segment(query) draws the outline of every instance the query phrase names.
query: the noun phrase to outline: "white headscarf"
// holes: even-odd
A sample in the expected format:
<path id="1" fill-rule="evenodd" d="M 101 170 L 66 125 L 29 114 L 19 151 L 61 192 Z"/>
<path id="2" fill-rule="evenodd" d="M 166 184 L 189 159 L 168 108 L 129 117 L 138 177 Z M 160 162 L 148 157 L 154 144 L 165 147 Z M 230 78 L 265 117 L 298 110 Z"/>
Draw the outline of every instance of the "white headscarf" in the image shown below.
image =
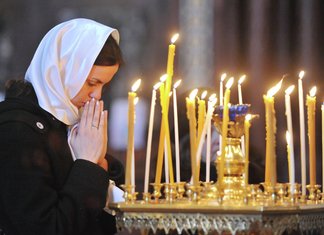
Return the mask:
<path id="1" fill-rule="evenodd" d="M 59 120 L 68 125 L 72 125 L 78 122 L 79 118 L 79 111 L 77 107 L 72 104 L 70 100 L 80 91 L 99 53 L 111 33 L 114 38 L 119 44 L 119 34 L 117 30 L 88 19 L 79 18 L 67 21 L 60 24 L 51 29 L 43 38 L 36 51 L 29 67 L 25 75 L 25 80 L 31 82 L 35 90 L 40 107 L 46 110 Z"/>

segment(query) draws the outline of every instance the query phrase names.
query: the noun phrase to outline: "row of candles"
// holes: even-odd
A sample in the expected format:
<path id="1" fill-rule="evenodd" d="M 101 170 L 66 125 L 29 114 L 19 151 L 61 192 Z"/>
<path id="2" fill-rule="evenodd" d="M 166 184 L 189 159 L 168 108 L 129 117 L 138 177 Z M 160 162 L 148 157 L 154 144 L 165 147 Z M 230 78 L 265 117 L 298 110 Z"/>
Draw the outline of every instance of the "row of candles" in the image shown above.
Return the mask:
<path id="1" fill-rule="evenodd" d="M 162 113 L 155 179 L 156 184 L 161 183 L 161 179 L 163 164 L 163 159 L 165 164 L 165 179 L 167 183 L 174 183 L 169 123 L 168 113 L 169 113 L 170 94 L 172 94 L 173 100 L 174 115 L 176 175 L 176 182 L 180 182 L 180 162 L 176 88 L 180 85 L 181 79 L 175 83 L 171 92 L 175 51 L 175 42 L 179 35 L 177 34 L 172 37 L 168 51 L 167 74 L 161 77 L 160 82 L 154 85 L 152 92 L 152 96 L 149 123 L 145 169 L 144 194 L 148 192 L 152 136 L 156 97 L 157 89 L 160 93 L 160 102 Z M 200 157 L 203 144 L 206 138 L 207 144 L 206 166 L 210 161 L 210 143 L 211 119 L 217 99 L 214 93 L 209 98 L 206 112 L 205 92 L 198 101 L 198 123 L 196 120 L 196 101 L 198 89 L 194 89 L 186 99 L 187 115 L 189 121 L 190 139 L 190 147 L 192 171 L 192 182 L 194 186 L 199 184 Z M 278 84 L 269 90 L 263 98 L 265 104 L 266 132 L 266 158 L 265 183 L 275 185 L 277 180 L 276 173 L 276 121 L 274 105 L 274 95 L 280 90 L 282 83 L 282 79 Z M 128 95 L 128 102 L 129 106 L 128 117 L 128 143 L 126 161 L 126 170 L 125 185 L 131 185 L 135 186 L 135 171 L 134 140 L 135 106 L 138 99 L 136 92 L 142 80 L 138 79 L 134 84 L 131 91 Z M 316 87 L 313 87 L 306 99 L 308 123 L 309 151 L 309 169 L 310 185 L 316 185 L 316 179 L 315 124 Z M 290 95 L 296 86 L 292 85 L 285 90 L 285 103 L 287 122 L 287 131 L 286 135 L 287 143 L 287 151 L 289 174 L 290 189 L 293 193 L 295 180 L 295 167 L 293 134 Z M 302 80 L 305 72 L 301 71 L 299 75 L 298 85 L 300 124 L 300 131 L 302 190 L 302 195 L 306 195 L 306 146 L 305 135 L 304 100 Z M 228 124 L 228 116 L 230 101 L 230 89 L 234 81 L 233 76 L 228 80 L 226 84 L 225 94 L 223 94 L 223 83 L 226 78 L 226 74 L 222 74 L 220 81 L 220 88 L 219 105 L 223 105 L 223 115 L 222 136 L 226 136 Z M 245 135 L 242 139 L 242 148 L 248 163 L 249 136 L 250 120 L 251 116 L 247 114 L 247 119 L 245 123 Z M 224 168 L 225 141 L 222 141 L 220 136 L 220 154 L 219 181 L 222 182 Z M 245 74 L 238 82 L 238 92 L 239 104 L 243 104 L 241 85 L 245 78 Z M 206 181 L 209 182 L 209 166 L 206 169 Z M 246 166 L 245 174 L 246 184 L 248 177 L 248 167 Z M 322 108 L 323 119 L 322 123 L 324 127 L 324 104 Z"/>

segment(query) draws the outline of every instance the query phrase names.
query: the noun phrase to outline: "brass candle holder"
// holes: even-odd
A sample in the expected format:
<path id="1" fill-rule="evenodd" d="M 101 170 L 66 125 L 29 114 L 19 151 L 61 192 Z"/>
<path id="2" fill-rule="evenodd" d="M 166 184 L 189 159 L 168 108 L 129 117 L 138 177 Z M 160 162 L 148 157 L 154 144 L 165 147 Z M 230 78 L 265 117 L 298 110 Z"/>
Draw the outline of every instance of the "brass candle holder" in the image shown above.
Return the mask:
<path id="1" fill-rule="evenodd" d="M 153 191 L 152 195 L 155 201 L 157 202 L 162 195 L 161 190 L 161 189 L 163 185 L 164 184 L 158 183 L 151 183 L 151 184 L 153 187 Z"/>
<path id="2" fill-rule="evenodd" d="M 166 201 L 171 203 L 175 201 L 177 196 L 177 184 L 175 183 L 165 183 L 164 186 L 164 192 Z"/>
<path id="3" fill-rule="evenodd" d="M 320 187 L 322 186 L 318 185 L 307 185 L 306 187 L 309 193 L 308 200 L 309 200 L 308 203 L 318 203 L 320 198 Z"/>
<path id="4" fill-rule="evenodd" d="M 124 198 L 126 203 L 134 203 L 136 201 L 137 197 L 137 195 L 138 193 L 134 191 L 135 189 L 135 185 L 122 185 L 120 186 L 124 189 L 124 193 L 123 198 Z"/>
<path id="5" fill-rule="evenodd" d="M 185 190 L 185 186 L 186 182 L 178 182 L 176 183 L 177 189 L 177 197 L 178 199 L 182 199 L 184 196 Z"/>
<path id="6" fill-rule="evenodd" d="M 230 120 L 228 124 L 228 130 L 226 136 L 222 136 L 222 140 L 226 142 L 224 158 L 221 162 L 222 153 L 217 157 L 216 164 L 218 179 L 222 179 L 222 182 L 217 182 L 218 188 L 218 192 L 223 191 L 223 197 L 222 201 L 224 202 L 229 201 L 227 202 L 233 203 L 234 200 L 237 204 L 246 201 L 245 178 L 245 167 L 248 162 L 242 152 L 241 145 L 241 138 L 244 134 L 244 122 L 250 106 L 249 104 L 244 104 L 242 105 L 234 105 L 229 108 L 229 112 Z M 215 113 L 213 117 L 214 124 L 218 133 L 222 134 L 223 120 L 222 113 L 223 107 L 219 106 L 215 108 Z M 223 176 L 219 175 L 221 166 L 223 170 Z M 257 115 L 252 115 L 253 118 L 257 117 Z M 223 161 L 223 167 L 221 165 Z"/>

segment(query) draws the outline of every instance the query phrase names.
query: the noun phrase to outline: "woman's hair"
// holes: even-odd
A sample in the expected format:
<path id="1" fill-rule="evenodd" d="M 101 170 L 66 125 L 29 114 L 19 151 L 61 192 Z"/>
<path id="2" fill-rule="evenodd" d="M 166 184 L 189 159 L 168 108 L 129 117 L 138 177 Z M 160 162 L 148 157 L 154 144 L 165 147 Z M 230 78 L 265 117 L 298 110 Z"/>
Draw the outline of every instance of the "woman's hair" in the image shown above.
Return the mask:
<path id="1" fill-rule="evenodd" d="M 108 66 L 117 65 L 115 64 L 121 65 L 124 63 L 121 50 L 118 44 L 111 34 L 106 41 L 104 45 L 96 59 L 94 63 L 94 65 Z"/>

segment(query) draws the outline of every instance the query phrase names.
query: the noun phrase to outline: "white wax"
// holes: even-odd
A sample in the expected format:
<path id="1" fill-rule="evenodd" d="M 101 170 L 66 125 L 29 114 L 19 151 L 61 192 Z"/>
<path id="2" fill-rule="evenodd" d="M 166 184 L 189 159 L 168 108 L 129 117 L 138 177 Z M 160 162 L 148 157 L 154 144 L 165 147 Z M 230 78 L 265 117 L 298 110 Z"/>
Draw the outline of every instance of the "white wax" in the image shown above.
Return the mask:
<path id="1" fill-rule="evenodd" d="M 144 193 L 147 193 L 148 191 L 149 180 L 150 162 L 151 154 L 152 136 L 153 131 L 154 115 L 155 108 L 156 94 L 156 90 L 154 89 L 153 88 L 152 95 L 151 105 L 150 112 L 149 126 L 148 133 L 147 146 L 146 155 L 145 174 L 144 189 Z"/>
<path id="2" fill-rule="evenodd" d="M 289 182 L 291 186 L 290 189 L 292 194 L 294 192 L 295 174 L 295 170 L 294 153 L 293 134 L 292 120 L 291 109 L 290 95 L 289 94 L 285 94 L 285 105 L 287 122 L 287 126 L 289 134 L 289 143 L 286 143 L 289 145 L 290 153 L 288 157 L 289 157 L 289 173 L 290 171 L 289 178 Z"/>
<path id="3" fill-rule="evenodd" d="M 178 119 L 177 102 L 176 90 L 177 89 L 173 88 L 173 99 L 174 117 L 174 125 L 175 143 L 175 148 L 176 166 L 176 182 L 180 183 L 180 158 L 179 145 L 179 141 L 178 124 Z"/>
<path id="4" fill-rule="evenodd" d="M 302 81 L 300 78 L 298 81 L 298 87 L 299 103 L 299 107 L 300 127 L 300 138 L 301 158 L 301 177 L 302 191 L 302 195 L 305 196 L 306 194 L 306 151 L 305 132 L 305 128 L 304 109 L 304 105 L 303 90 Z"/>

